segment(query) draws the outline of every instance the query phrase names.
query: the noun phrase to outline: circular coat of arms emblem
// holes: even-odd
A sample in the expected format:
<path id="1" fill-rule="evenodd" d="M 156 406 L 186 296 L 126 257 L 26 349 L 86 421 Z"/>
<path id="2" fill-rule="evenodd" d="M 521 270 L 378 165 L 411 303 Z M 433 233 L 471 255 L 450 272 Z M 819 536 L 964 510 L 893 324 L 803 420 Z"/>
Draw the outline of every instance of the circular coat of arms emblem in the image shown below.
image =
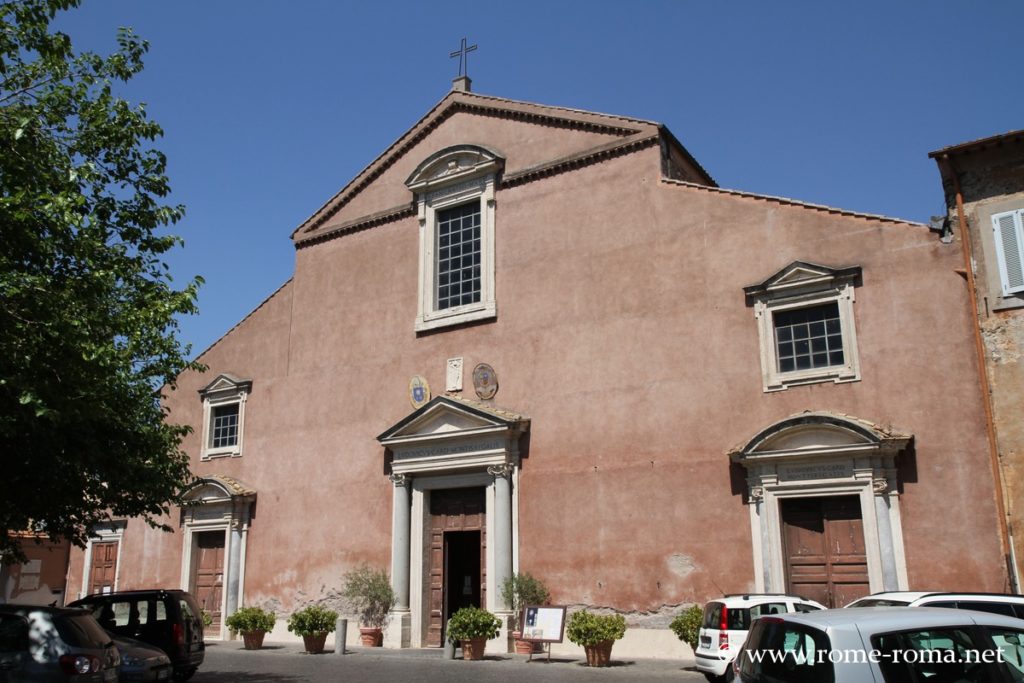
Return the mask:
<path id="1" fill-rule="evenodd" d="M 414 375 L 410 380 L 409 385 L 409 397 L 412 405 L 416 410 L 429 402 L 431 395 L 429 385 L 426 379 L 418 375 Z"/>
<path id="2" fill-rule="evenodd" d="M 485 400 L 492 398 L 496 393 L 498 389 L 498 383 L 496 374 L 493 368 L 489 364 L 482 363 L 475 366 L 473 373 L 473 382 L 475 391 L 478 397 Z"/>

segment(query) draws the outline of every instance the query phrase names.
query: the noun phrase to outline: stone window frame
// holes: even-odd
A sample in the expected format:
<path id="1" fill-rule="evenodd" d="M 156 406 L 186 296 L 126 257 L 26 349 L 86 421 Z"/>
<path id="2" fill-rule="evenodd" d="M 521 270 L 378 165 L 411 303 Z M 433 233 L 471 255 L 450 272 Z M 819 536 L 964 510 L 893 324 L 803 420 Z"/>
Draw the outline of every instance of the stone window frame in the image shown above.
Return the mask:
<path id="1" fill-rule="evenodd" d="M 795 261 L 761 283 L 744 288 L 748 304 L 753 307 L 758 328 L 763 387 L 764 392 L 782 391 L 794 386 L 831 381 L 837 383 L 852 382 L 861 380 L 854 310 L 855 288 L 861 284 L 862 276 L 860 265 L 837 269 L 801 261 Z M 774 317 L 778 312 L 817 307 L 833 303 L 838 304 L 845 364 L 783 372 L 778 369 Z"/>
<path id="2" fill-rule="evenodd" d="M 475 145 L 458 145 L 440 150 L 421 162 L 405 184 L 414 194 L 419 222 L 419 262 L 417 315 L 414 326 L 416 333 L 471 322 L 497 318 L 495 287 L 495 193 L 499 175 L 505 160 L 494 151 Z M 438 212 L 475 202 L 480 203 L 480 301 L 444 309 L 438 308 L 437 252 Z"/>
<path id="3" fill-rule="evenodd" d="M 204 461 L 222 457 L 241 457 L 243 450 L 246 404 L 248 395 L 251 391 L 252 381 L 239 379 L 227 374 L 221 374 L 206 387 L 199 391 L 203 404 L 203 423 L 200 459 Z M 215 408 L 238 404 L 237 438 L 235 444 L 215 448 L 212 446 L 213 434 L 213 419 Z"/>

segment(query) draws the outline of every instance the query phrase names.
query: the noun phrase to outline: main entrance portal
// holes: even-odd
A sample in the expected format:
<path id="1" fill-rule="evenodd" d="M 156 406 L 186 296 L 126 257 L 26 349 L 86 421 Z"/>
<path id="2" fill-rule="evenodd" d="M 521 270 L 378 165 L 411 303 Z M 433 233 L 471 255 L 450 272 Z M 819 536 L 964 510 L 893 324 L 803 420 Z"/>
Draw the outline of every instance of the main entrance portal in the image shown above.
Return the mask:
<path id="1" fill-rule="evenodd" d="M 485 490 L 480 488 L 433 490 L 430 494 L 430 612 L 427 646 L 440 647 L 444 641 L 444 626 L 451 615 L 463 606 L 485 606 L 486 594 L 485 556 L 486 548 Z"/>
<path id="2" fill-rule="evenodd" d="M 871 593 L 860 504 L 857 496 L 835 496 L 783 499 L 780 503 L 785 551 L 788 592 L 816 600 L 829 607 L 841 607 L 855 599 Z"/>

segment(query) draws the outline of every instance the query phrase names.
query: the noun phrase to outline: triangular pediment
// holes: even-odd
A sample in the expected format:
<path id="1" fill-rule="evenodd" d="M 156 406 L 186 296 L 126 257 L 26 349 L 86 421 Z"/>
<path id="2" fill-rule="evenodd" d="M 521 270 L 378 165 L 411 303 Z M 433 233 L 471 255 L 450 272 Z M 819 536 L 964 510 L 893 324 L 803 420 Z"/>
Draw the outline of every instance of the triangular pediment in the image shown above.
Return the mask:
<path id="1" fill-rule="evenodd" d="M 501 150 L 504 156 L 503 177 L 510 182 L 555 166 L 568 170 L 578 167 L 590 157 L 596 162 L 619 149 L 634 148 L 643 141 L 654 145 L 664 137 L 686 162 L 689 180 L 710 184 L 715 183 L 681 145 L 657 123 L 633 118 L 542 105 L 454 90 L 292 233 L 295 244 L 318 240 L 363 224 L 412 217 L 413 194 L 405 183 L 420 170 L 424 161 L 440 151 L 458 146 L 473 146 L 487 150 Z"/>
<path id="2" fill-rule="evenodd" d="M 410 414 L 377 437 L 382 444 L 414 441 L 418 439 L 434 439 L 449 436 L 459 436 L 486 431 L 503 431 L 520 428 L 528 420 L 523 416 L 499 409 L 495 409 L 480 403 L 447 396 L 440 396 L 434 398 L 424 406 Z"/>
<path id="3" fill-rule="evenodd" d="M 221 373 L 216 378 L 203 388 L 199 390 L 200 396 L 206 396 L 223 392 L 236 392 L 243 391 L 247 392 L 251 390 L 252 380 L 248 379 L 243 379 L 228 373 Z"/>
<path id="4" fill-rule="evenodd" d="M 832 289 L 840 285 L 852 282 L 854 285 L 858 285 L 861 278 L 861 266 L 852 266 L 837 268 L 801 261 L 794 261 L 761 282 L 744 288 L 744 292 L 749 300 L 767 297 L 784 296 L 790 292 L 801 292 Z"/>

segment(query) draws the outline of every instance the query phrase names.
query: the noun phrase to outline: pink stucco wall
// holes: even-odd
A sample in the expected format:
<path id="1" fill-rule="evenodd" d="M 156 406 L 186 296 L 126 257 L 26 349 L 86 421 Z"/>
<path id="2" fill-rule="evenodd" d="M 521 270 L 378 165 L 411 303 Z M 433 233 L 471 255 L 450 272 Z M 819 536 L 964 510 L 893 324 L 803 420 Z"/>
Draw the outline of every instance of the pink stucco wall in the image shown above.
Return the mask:
<path id="1" fill-rule="evenodd" d="M 415 218 L 395 221 L 296 251 L 295 279 L 203 355 L 207 375 L 186 374 L 169 402 L 172 419 L 197 426 L 186 442 L 196 473 L 234 476 L 258 492 L 256 515 L 248 535 L 245 602 L 277 601 L 286 608 L 337 590 L 343 572 L 362 561 L 389 566 L 392 486 L 385 476 L 384 452 L 374 437 L 411 412 L 406 387 L 413 373 L 425 376 L 437 394 L 444 387 L 445 359 L 461 355 L 467 369 L 483 361 L 495 368 L 501 385 L 495 403 L 533 419 L 520 481 L 519 566 L 546 580 L 556 601 L 646 611 L 753 588 L 750 518 L 731 477 L 727 451 L 783 417 L 805 410 L 826 410 L 855 416 L 914 435 L 914 468 L 906 468 L 901 505 L 910 586 L 1001 591 L 1004 581 L 979 390 L 958 247 L 944 244 L 924 226 L 861 217 L 662 181 L 660 149 L 656 146 L 497 192 L 496 215 L 496 321 L 416 336 L 415 329 L 419 225 Z M 849 384 L 816 384 L 768 394 L 762 391 L 757 328 L 742 291 L 796 260 L 864 269 L 854 309 L 863 379 Z M 459 113 L 405 156 L 412 165 L 448 143 L 491 144 L 507 155 L 510 168 L 556 156 L 579 142 L 564 129 Z M 221 371 L 254 380 L 246 409 L 243 457 L 198 461 L 203 410 L 197 391 Z M 180 581 L 181 539 L 130 525 L 125 540 L 122 588 Z M 404 168 L 383 176 L 359 212 L 372 213 L 409 200 Z"/>

